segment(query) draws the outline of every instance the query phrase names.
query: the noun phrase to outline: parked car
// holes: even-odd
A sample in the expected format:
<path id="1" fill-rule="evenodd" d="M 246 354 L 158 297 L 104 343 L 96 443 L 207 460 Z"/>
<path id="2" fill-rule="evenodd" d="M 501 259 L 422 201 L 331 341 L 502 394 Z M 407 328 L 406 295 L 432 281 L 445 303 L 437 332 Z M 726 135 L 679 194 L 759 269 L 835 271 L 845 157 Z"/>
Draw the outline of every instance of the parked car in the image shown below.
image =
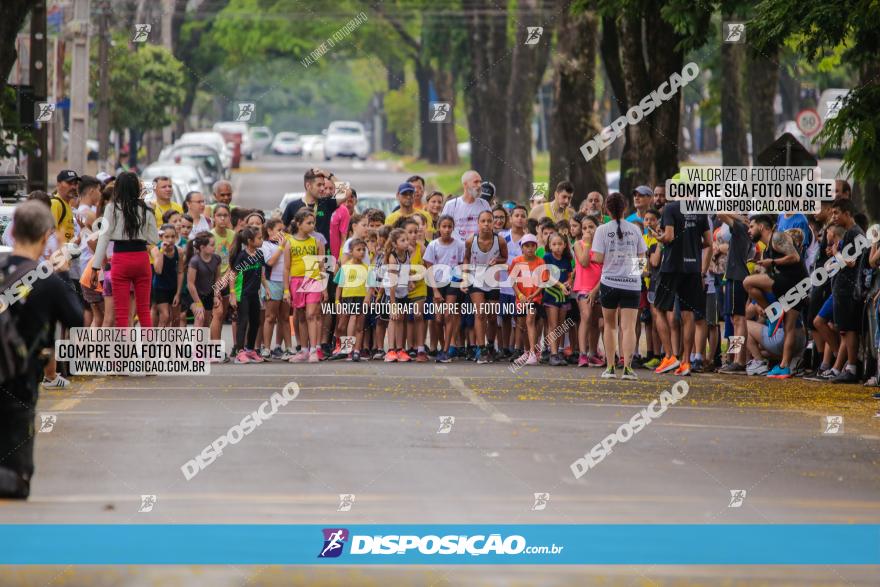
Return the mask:
<path id="1" fill-rule="evenodd" d="M 254 156 L 262 156 L 273 142 L 273 132 L 267 127 L 261 126 L 259 127 L 251 127 L 249 130 L 249 135 L 252 146 Z"/>
<path id="2" fill-rule="evenodd" d="M 303 140 L 297 133 L 291 132 L 279 132 L 274 138 L 271 145 L 271 149 L 273 153 L 281 155 L 303 155 Z"/>
<path id="3" fill-rule="evenodd" d="M 196 165 L 184 163 L 178 164 L 172 163 L 158 162 L 148 166 L 141 174 L 141 178 L 145 183 L 150 182 L 156 177 L 163 176 L 171 178 L 173 183 L 180 183 L 185 189 L 184 195 L 190 191 L 198 191 L 204 194 L 207 200 L 211 199 L 212 191 L 211 186 Z"/>
<path id="4" fill-rule="evenodd" d="M 218 122 L 213 125 L 212 130 L 221 133 L 237 133 L 241 135 L 241 155 L 247 159 L 252 159 L 254 154 L 253 145 L 249 132 L 249 128 L 246 122 L 237 122 L 230 121 L 226 122 Z"/>
<path id="5" fill-rule="evenodd" d="M 177 144 L 168 149 L 164 149 L 160 155 L 159 162 L 166 162 L 182 163 L 187 162 L 194 162 L 203 166 L 211 184 L 221 179 L 228 179 L 229 175 L 229 170 L 223 166 L 219 153 L 211 147 L 206 145 L 188 144 Z"/>
<path id="6" fill-rule="evenodd" d="M 174 146 L 186 144 L 197 144 L 210 146 L 220 154 L 222 164 L 227 169 L 231 169 L 232 157 L 232 151 L 221 133 L 210 131 L 197 131 L 184 133 L 175 143 Z"/>
<path id="7" fill-rule="evenodd" d="M 305 135 L 301 137 L 302 139 L 302 153 L 304 158 L 312 159 L 316 159 L 324 157 L 324 137 L 321 135 Z"/>
<path id="8" fill-rule="evenodd" d="M 0 201 L 20 200 L 25 198 L 27 193 L 27 178 L 24 174 L 18 158 L 14 153 L 14 149 L 10 146 L 10 151 L 7 157 L 0 159 Z"/>
<path id="9" fill-rule="evenodd" d="M 399 205 L 395 193 L 389 193 L 370 192 L 364 193 L 358 192 L 357 211 L 362 212 L 370 208 L 382 210 L 387 216 Z M 295 200 L 302 199 L 304 192 L 292 192 L 284 194 L 279 204 L 278 210 L 282 213 L 290 202 Z"/>
<path id="10" fill-rule="evenodd" d="M 362 160 L 366 159 L 369 153 L 369 142 L 364 127 L 360 122 L 352 121 L 334 121 L 328 126 L 324 147 L 324 160 L 330 160 L 334 157 L 343 156 L 357 157 Z"/>

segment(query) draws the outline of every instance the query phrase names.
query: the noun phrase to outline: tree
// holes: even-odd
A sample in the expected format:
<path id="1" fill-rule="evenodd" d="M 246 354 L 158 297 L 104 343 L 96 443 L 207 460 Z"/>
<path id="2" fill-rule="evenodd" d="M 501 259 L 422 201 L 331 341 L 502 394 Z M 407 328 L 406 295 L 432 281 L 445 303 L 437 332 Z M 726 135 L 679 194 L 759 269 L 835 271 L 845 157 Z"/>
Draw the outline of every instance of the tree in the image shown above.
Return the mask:
<path id="1" fill-rule="evenodd" d="M 0 18 L 0 96 L 5 96 L 8 76 L 18 57 L 16 49 L 16 42 L 17 36 L 33 6 L 33 0 L 3 0 L 3 18 Z"/>
<path id="2" fill-rule="evenodd" d="M 758 51 L 750 49 L 747 53 L 747 64 L 746 69 L 748 94 L 749 123 L 752 139 L 752 150 L 753 156 L 759 154 L 774 141 L 776 125 L 774 107 L 776 93 L 779 86 L 779 51 L 772 51 L 766 55 Z"/>
<path id="3" fill-rule="evenodd" d="M 721 145 L 722 165 L 727 166 L 745 166 L 749 164 L 747 144 L 745 114 L 742 97 L 742 89 L 744 50 L 743 45 L 736 43 L 721 43 L 721 113 L 722 135 Z M 724 20 L 732 20 L 734 15 L 728 14 Z"/>
<path id="4" fill-rule="evenodd" d="M 820 153 L 831 147 L 839 148 L 852 141 L 844 156 L 842 170 L 851 175 L 861 186 L 865 204 L 870 216 L 880 218 L 880 117 L 880 26 L 880 4 L 858 0 L 843 0 L 833 3 L 827 3 L 820 0 L 761 0 L 755 8 L 755 16 L 749 34 L 758 49 L 767 52 L 780 47 L 788 39 L 793 40 L 798 52 L 812 60 L 844 43 L 847 48 L 842 57 L 859 71 L 860 84 L 851 90 L 836 116 L 826 121 L 818 139 L 825 142 Z"/>
<path id="5" fill-rule="evenodd" d="M 598 18 L 594 10 L 584 10 L 572 13 L 573 0 L 565 0 L 562 9 L 568 17 L 561 19 L 554 59 L 553 106 L 550 116 L 550 183 L 567 179 L 574 184 L 576 199 L 575 206 L 591 191 L 607 192 L 604 154 L 600 153 L 587 163 L 579 149 L 586 139 L 595 135 L 600 129 L 594 109 L 596 89 L 596 61 L 598 49 Z"/>
<path id="6" fill-rule="evenodd" d="M 471 139 L 471 163 L 485 178 L 493 181 L 501 197 L 518 199 L 528 195 L 533 172 L 531 123 L 536 92 L 547 64 L 555 17 L 549 0 L 518 0 L 515 14 L 510 14 L 507 2 L 499 3 L 492 0 L 464 0 L 463 10 L 467 31 L 468 73 L 463 90 Z M 530 39 L 526 25 L 544 27 L 541 36 L 533 44 L 525 44 Z"/>

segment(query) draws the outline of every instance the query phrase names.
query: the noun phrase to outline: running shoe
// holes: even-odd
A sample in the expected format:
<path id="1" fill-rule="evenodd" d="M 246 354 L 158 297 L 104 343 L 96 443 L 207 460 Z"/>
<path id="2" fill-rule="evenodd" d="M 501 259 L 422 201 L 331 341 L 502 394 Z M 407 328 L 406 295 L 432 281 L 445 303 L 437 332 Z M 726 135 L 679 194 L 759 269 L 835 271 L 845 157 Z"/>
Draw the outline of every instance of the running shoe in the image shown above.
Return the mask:
<path id="1" fill-rule="evenodd" d="M 417 355 L 417 351 L 414 349 L 409 349 L 407 352 L 408 356 L 412 359 L 414 359 Z"/>
<path id="2" fill-rule="evenodd" d="M 234 364 L 246 364 L 252 362 L 252 361 L 246 350 L 240 350 L 236 355 L 234 359 Z"/>
<path id="3" fill-rule="evenodd" d="M 488 362 L 485 351 L 477 347 L 475 355 L 475 360 L 477 364 L 487 364 Z"/>
<path id="4" fill-rule="evenodd" d="M 449 350 L 448 350 L 447 354 L 450 359 L 453 359 L 457 358 L 458 354 L 457 348 L 454 346 L 450 346 Z"/>
<path id="5" fill-rule="evenodd" d="M 584 354 L 580 354 L 577 365 L 579 367 L 585 367 L 589 366 L 589 362 L 588 357 Z"/>
<path id="6" fill-rule="evenodd" d="M 674 374 L 678 376 L 689 376 L 691 373 L 691 366 L 689 362 L 685 362 L 680 364 L 678 368 L 675 370 Z"/>
<path id="7" fill-rule="evenodd" d="M 360 353 L 357 351 L 353 351 L 350 360 L 353 362 L 359 362 L 360 360 Z"/>
<path id="8" fill-rule="evenodd" d="M 307 362 L 309 358 L 309 353 L 305 350 L 300 350 L 297 354 L 290 357 L 289 362 L 294 363 L 300 363 Z"/>
<path id="9" fill-rule="evenodd" d="M 528 358 L 524 364 L 527 365 L 539 365 L 540 363 L 537 354 L 533 352 L 527 352 Z"/>
<path id="10" fill-rule="evenodd" d="M 838 375 L 831 380 L 832 383 L 837 384 L 849 384 L 858 383 L 859 381 L 857 374 L 850 371 L 844 368 Z"/>
<path id="11" fill-rule="evenodd" d="M 624 366 L 624 361 L 623 357 L 619 357 L 616 364 L 616 367 L 622 369 Z"/>
<path id="12" fill-rule="evenodd" d="M 270 353 L 270 357 L 275 360 L 285 360 L 284 355 L 287 351 L 283 351 L 280 347 L 275 347 Z"/>
<path id="13" fill-rule="evenodd" d="M 562 353 L 564 357 L 568 357 L 572 355 L 573 353 L 571 346 L 568 346 L 563 349 Z"/>
<path id="14" fill-rule="evenodd" d="M 821 373 L 818 377 L 823 380 L 830 381 L 835 379 L 841 373 L 832 367 L 832 368 L 826 370 Z"/>
<path id="15" fill-rule="evenodd" d="M 601 379 L 616 379 L 616 374 L 615 365 L 609 364 L 605 370 L 601 375 Z"/>
<path id="16" fill-rule="evenodd" d="M 635 372 L 631 367 L 627 366 L 624 369 L 621 379 L 624 380 L 639 380 Z"/>
<path id="17" fill-rule="evenodd" d="M 558 354 L 551 355 L 549 362 L 550 366 L 563 366 L 568 365 L 564 358 L 561 354 L 557 353 Z"/>
<path id="18" fill-rule="evenodd" d="M 313 350 L 309 356 L 308 361 L 310 363 L 319 363 L 322 359 L 322 353 L 320 348 Z"/>
<path id="19" fill-rule="evenodd" d="M 334 354 L 328 359 L 331 361 L 335 361 L 342 360 L 348 358 L 348 355 L 345 353 L 338 352 Z"/>
<path id="20" fill-rule="evenodd" d="M 42 381 L 42 386 L 45 388 L 57 388 L 62 389 L 66 388 L 70 386 L 70 381 L 58 374 L 57 373 L 55 379 L 49 380 L 44 377 Z"/>
<path id="21" fill-rule="evenodd" d="M 588 357 L 588 365 L 591 367 L 601 367 L 605 366 L 604 359 L 597 355 L 593 355 Z"/>
<path id="22" fill-rule="evenodd" d="M 695 359 L 691 364 L 691 368 L 692 372 L 697 373 L 702 373 L 704 368 L 703 361 L 702 359 Z"/>
<path id="23" fill-rule="evenodd" d="M 644 363 L 643 367 L 650 370 L 654 370 L 660 365 L 661 361 L 659 357 L 655 357 L 650 360 Z"/>
<path id="24" fill-rule="evenodd" d="M 435 361 L 438 363 L 447 363 L 451 362 L 451 360 L 446 352 L 442 351 L 439 351 L 436 356 Z"/>
<path id="25" fill-rule="evenodd" d="M 281 362 L 282 361 L 289 361 L 290 358 L 294 356 L 294 355 L 290 350 L 286 349 L 284 349 L 280 357 Z"/>
<path id="26" fill-rule="evenodd" d="M 398 359 L 396 350 L 391 349 L 393 350 L 388 351 L 384 356 L 384 361 L 387 362 L 397 362 Z"/>
<path id="27" fill-rule="evenodd" d="M 662 358 L 660 365 L 655 369 L 655 373 L 660 374 L 666 373 L 673 370 L 677 369 L 681 364 L 678 359 L 674 356 L 670 356 Z"/>
<path id="28" fill-rule="evenodd" d="M 386 353 L 381 349 L 377 349 L 375 353 L 372 356 L 372 360 L 382 360 L 386 357 Z"/>
<path id="29" fill-rule="evenodd" d="M 422 351 L 420 351 L 416 353 L 415 362 L 423 363 L 424 362 L 428 362 L 429 358 L 426 352 Z"/>
<path id="30" fill-rule="evenodd" d="M 263 347 L 260 352 L 259 354 L 261 358 L 265 361 L 271 360 L 273 358 L 271 353 L 268 348 Z"/>
<path id="31" fill-rule="evenodd" d="M 412 360 L 408 353 L 405 350 L 401 349 L 397 352 L 397 358 L 398 362 L 409 362 Z"/>
<path id="32" fill-rule="evenodd" d="M 790 368 L 783 368 L 777 365 L 766 375 L 768 378 L 783 379 L 788 379 L 792 377 L 792 373 Z"/>
<path id="33" fill-rule="evenodd" d="M 748 373 L 748 367 L 734 361 L 730 361 L 719 369 L 719 373 L 726 374 L 732 374 L 745 372 L 750 375 L 756 374 L 754 373 Z M 749 364 L 757 361 L 752 360 Z M 766 364 L 765 366 L 765 373 L 766 371 Z"/>
<path id="34" fill-rule="evenodd" d="M 252 362 L 261 363 L 267 361 L 262 357 L 254 350 L 246 350 L 245 353 L 250 358 Z"/>
<path id="35" fill-rule="evenodd" d="M 768 365 L 767 361 L 763 360 L 756 360 L 754 359 L 749 361 L 745 368 L 745 371 L 748 376 L 756 376 L 763 375 L 768 373 Z"/>
<path id="36" fill-rule="evenodd" d="M 339 339 L 337 339 L 332 354 L 333 355 L 342 354 L 340 353 L 341 347 L 341 343 Z"/>

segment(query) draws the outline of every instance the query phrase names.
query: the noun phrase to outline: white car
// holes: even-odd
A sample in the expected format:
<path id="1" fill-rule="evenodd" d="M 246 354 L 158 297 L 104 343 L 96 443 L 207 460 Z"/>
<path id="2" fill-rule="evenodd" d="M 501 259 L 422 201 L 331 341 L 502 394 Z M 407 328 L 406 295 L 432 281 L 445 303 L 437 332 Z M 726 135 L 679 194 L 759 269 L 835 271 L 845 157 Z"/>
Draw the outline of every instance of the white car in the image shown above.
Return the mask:
<path id="1" fill-rule="evenodd" d="M 275 136 L 270 148 L 273 153 L 281 155 L 303 155 L 303 141 L 297 133 L 291 132 L 280 132 Z"/>
<path id="2" fill-rule="evenodd" d="M 253 155 L 258 156 L 263 155 L 273 141 L 273 132 L 267 127 L 261 126 L 259 127 L 251 127 L 249 130 L 249 135 L 253 150 Z"/>
<path id="3" fill-rule="evenodd" d="M 237 133 L 241 135 L 241 155 L 247 159 L 252 159 L 254 154 L 253 145 L 249 132 L 249 128 L 246 122 L 239 122 L 230 121 L 226 122 L 218 122 L 213 125 L 212 130 L 219 133 Z"/>
<path id="4" fill-rule="evenodd" d="M 229 146 L 221 133 L 210 131 L 185 132 L 175 143 L 175 146 L 182 144 L 201 144 L 210 146 L 220 153 L 221 158 L 224 168 L 230 169 L 232 161 L 232 153 Z"/>
<path id="5" fill-rule="evenodd" d="M 323 157 L 325 152 L 324 149 L 325 144 L 323 135 L 304 135 L 301 137 L 302 143 L 302 154 L 304 158 L 311 159 L 317 159 Z"/>
<path id="6" fill-rule="evenodd" d="M 327 161 L 334 157 L 343 156 L 357 157 L 362 160 L 366 159 L 369 153 L 369 144 L 364 127 L 360 122 L 352 121 L 334 121 L 328 126 L 324 147 L 324 157 Z"/>
<path id="7" fill-rule="evenodd" d="M 208 181 L 202 174 L 198 166 L 191 164 L 178 164 L 161 162 L 149 165 L 141 174 L 141 178 L 145 184 L 151 183 L 155 177 L 166 176 L 172 179 L 172 182 L 181 184 L 184 188 L 186 194 L 190 191 L 197 191 L 203 193 L 207 199 L 211 197 L 212 191 Z"/>

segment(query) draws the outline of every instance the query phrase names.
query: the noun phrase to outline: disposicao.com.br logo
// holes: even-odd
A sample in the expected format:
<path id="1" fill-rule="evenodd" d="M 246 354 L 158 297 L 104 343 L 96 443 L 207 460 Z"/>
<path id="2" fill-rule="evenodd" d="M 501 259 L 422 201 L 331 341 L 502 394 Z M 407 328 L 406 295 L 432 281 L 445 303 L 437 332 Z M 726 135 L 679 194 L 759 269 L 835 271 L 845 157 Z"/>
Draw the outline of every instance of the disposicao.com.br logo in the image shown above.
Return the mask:
<path id="1" fill-rule="evenodd" d="M 317 558 L 336 558 L 342 554 L 346 543 L 350 545 L 348 551 L 349 555 L 405 555 L 409 554 L 432 555 L 510 555 L 533 554 L 537 555 L 560 554 L 564 547 L 555 545 L 528 546 L 524 537 L 520 535 L 509 535 L 503 538 L 501 534 L 477 535 L 351 535 L 346 528 L 323 528 L 323 546 Z"/>

